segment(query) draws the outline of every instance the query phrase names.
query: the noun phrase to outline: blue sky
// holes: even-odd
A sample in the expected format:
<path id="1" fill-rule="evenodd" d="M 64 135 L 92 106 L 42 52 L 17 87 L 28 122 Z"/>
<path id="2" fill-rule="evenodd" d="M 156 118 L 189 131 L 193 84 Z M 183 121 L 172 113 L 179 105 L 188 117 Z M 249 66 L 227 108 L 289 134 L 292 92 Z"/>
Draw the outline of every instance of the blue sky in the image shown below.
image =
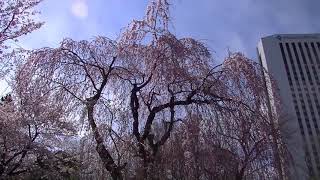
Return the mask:
<path id="1" fill-rule="evenodd" d="M 260 37 L 278 33 L 311 33 L 320 32 L 320 0 L 171 0 L 171 9 L 172 23 L 173 27 L 172 32 L 179 37 L 192 37 L 206 42 L 215 55 L 216 59 L 220 61 L 226 56 L 228 49 L 232 51 L 241 51 L 251 58 L 256 59 L 255 49 Z M 19 45 L 26 48 L 39 48 L 45 46 L 56 47 L 63 38 L 68 37 L 78 40 L 89 39 L 98 35 L 106 36 L 115 39 L 119 36 L 121 30 L 134 18 L 142 18 L 144 14 L 148 1 L 146 0 L 45 0 L 36 8 L 42 12 L 38 19 L 47 22 L 42 28 L 25 37 L 21 38 Z"/>

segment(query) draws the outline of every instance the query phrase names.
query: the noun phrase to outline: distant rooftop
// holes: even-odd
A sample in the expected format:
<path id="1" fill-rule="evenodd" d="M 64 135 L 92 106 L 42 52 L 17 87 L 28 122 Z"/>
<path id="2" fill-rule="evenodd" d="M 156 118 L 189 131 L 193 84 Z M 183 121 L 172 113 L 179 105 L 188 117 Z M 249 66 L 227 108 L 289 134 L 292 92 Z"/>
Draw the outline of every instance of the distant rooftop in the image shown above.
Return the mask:
<path id="1" fill-rule="evenodd" d="M 311 34 L 276 34 L 264 37 L 261 39 L 268 38 L 276 38 L 280 40 L 283 39 L 302 39 L 300 38 L 309 39 L 320 39 L 320 33 L 313 33 Z"/>

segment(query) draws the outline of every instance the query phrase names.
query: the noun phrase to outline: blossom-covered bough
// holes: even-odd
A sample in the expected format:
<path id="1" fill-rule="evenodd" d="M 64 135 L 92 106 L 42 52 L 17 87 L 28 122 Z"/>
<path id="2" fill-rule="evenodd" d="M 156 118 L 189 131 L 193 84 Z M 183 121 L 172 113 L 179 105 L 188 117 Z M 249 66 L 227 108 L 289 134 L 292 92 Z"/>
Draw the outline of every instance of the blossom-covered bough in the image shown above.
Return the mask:
<path id="1" fill-rule="evenodd" d="M 41 27 L 42 22 L 35 22 L 34 18 L 38 12 L 34 10 L 34 7 L 39 4 L 42 0 L 2 0 L 0 3 L 0 53 L 4 52 L 3 48 L 9 48 L 5 44 L 6 41 L 11 40 L 17 41 L 17 38 L 23 35 L 25 35 Z"/>
<path id="2" fill-rule="evenodd" d="M 234 53 L 223 62 L 223 81 L 228 85 L 228 97 L 241 103 L 241 105 L 230 102 L 228 111 L 222 111 L 224 114 L 221 122 L 217 127 L 216 131 L 217 135 L 230 140 L 233 147 L 232 149 L 236 149 L 235 153 L 238 154 L 238 164 L 237 179 L 243 179 L 245 176 L 254 179 L 261 177 L 268 178 L 277 177 L 281 179 L 288 175 L 288 168 L 291 162 L 291 159 L 282 138 L 290 134 L 280 133 L 280 129 L 286 122 L 284 115 L 274 112 L 271 108 L 277 109 L 279 113 L 282 107 L 277 92 L 277 86 L 275 81 L 271 80 L 271 86 L 268 86 L 271 90 L 267 88 L 264 76 L 269 73 L 259 64 L 247 58 L 240 53 Z M 271 97 L 274 99 L 273 103 L 269 102 Z M 272 94 L 267 94 L 271 92 Z"/>
<path id="3" fill-rule="evenodd" d="M 113 71 L 116 72 L 117 48 L 116 43 L 104 37 L 97 37 L 93 42 L 84 41 L 76 42 L 67 38 L 62 42 L 60 47 L 56 49 L 45 48 L 37 51 L 30 56 L 28 61 L 24 65 L 19 73 L 20 77 L 28 78 L 32 82 L 36 83 L 35 86 L 43 88 L 49 88 L 54 97 L 59 97 L 56 101 L 67 101 L 68 106 L 72 106 L 74 108 L 72 113 L 81 112 L 83 106 L 86 109 L 87 113 L 88 122 L 91 128 L 97 144 L 96 149 L 105 167 L 112 175 L 112 177 L 121 177 L 120 169 L 115 163 L 113 159 L 104 144 L 104 139 L 98 129 L 95 118 L 96 114 L 95 106 L 99 105 L 105 108 L 103 97 L 106 92 L 106 84 L 113 82 Z M 99 111 L 106 111 L 106 109 L 102 109 Z M 100 117 L 104 119 L 109 117 Z M 103 112 L 98 115 L 102 116 Z"/>
<path id="4" fill-rule="evenodd" d="M 49 141 L 54 141 L 59 138 L 62 134 L 71 134 L 74 129 L 66 119 L 65 113 L 69 108 L 64 108 L 65 102 L 61 101 L 60 103 L 52 104 L 52 99 L 50 99 L 45 89 L 39 87 L 29 86 L 34 82 L 28 83 L 27 79 L 17 76 L 14 81 L 9 82 L 12 90 L 11 94 L 5 95 L 1 95 L 0 110 L 0 179 L 6 179 L 30 172 L 33 167 L 36 166 L 36 158 L 40 154 L 47 154 L 46 149 L 50 146 Z M 43 23 L 36 20 L 35 18 L 38 12 L 34 9 L 42 0 L 2 0 L 0 3 L 0 73 L 1 82 L 5 76 L 7 78 L 15 73 L 9 74 L 9 70 L 19 68 L 19 64 L 15 64 L 16 60 L 25 58 L 25 50 L 23 53 L 11 52 L 9 44 L 11 40 L 17 42 L 19 37 L 27 34 L 40 28 Z"/>

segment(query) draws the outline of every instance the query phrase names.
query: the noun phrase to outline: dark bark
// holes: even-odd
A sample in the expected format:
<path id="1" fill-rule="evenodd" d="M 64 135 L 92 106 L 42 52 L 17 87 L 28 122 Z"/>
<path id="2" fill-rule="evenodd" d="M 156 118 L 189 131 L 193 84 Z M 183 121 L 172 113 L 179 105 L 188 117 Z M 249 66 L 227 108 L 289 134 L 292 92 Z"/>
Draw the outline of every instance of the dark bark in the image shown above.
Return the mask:
<path id="1" fill-rule="evenodd" d="M 4 172 L 4 166 L 2 165 L 0 165 L 0 180 L 1 178 L 1 177 Z"/>
<path id="2" fill-rule="evenodd" d="M 31 130 L 31 125 L 28 125 L 29 131 L 29 136 L 30 140 L 27 144 L 21 151 L 17 152 L 11 156 L 7 161 L 6 159 L 6 155 L 7 154 L 3 153 L 1 158 L 2 160 L 0 167 L 0 177 L 1 175 L 8 176 L 13 176 L 24 173 L 28 170 L 25 169 L 19 170 L 20 169 L 22 164 L 29 151 L 32 149 L 32 145 L 33 143 L 39 135 L 38 128 L 39 127 L 35 126 L 35 133 L 36 134 L 32 135 Z M 14 160 L 17 160 L 19 157 L 19 160 L 15 163 L 14 164 Z"/>
<path id="3" fill-rule="evenodd" d="M 94 106 L 95 102 L 91 102 L 95 100 L 90 100 L 92 101 L 87 104 L 88 116 L 88 120 L 96 141 L 97 145 L 96 144 L 96 149 L 103 164 L 106 169 L 110 172 L 111 176 L 114 180 L 122 180 L 123 178 L 121 171 L 124 168 L 117 165 L 116 164 L 113 159 L 111 155 L 104 145 L 102 136 L 101 135 L 99 132 L 93 116 L 94 110 Z"/>
<path id="4" fill-rule="evenodd" d="M 244 168 L 241 168 L 240 172 L 237 172 L 236 175 L 236 180 L 242 180 L 244 175 Z"/>

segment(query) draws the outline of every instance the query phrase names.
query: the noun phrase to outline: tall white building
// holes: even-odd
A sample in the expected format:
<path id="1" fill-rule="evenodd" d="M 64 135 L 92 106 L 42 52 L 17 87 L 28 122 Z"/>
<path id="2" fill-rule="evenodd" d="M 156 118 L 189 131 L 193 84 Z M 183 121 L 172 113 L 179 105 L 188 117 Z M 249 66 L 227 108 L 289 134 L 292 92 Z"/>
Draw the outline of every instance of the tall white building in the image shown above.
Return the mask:
<path id="1" fill-rule="evenodd" d="M 320 179 L 320 90 L 320 34 L 278 34 L 276 35 L 268 36 L 261 39 L 258 45 L 258 55 L 261 63 L 278 83 L 279 91 L 283 106 L 283 109 L 273 111 L 281 111 L 287 114 L 286 118 L 279 119 L 280 123 L 286 122 L 283 131 L 284 134 L 289 132 L 291 135 L 283 141 L 288 144 L 289 149 L 293 157 L 294 165 L 291 169 L 294 176 L 289 179 L 308 179 L 311 177 L 315 179 Z M 272 107 L 272 94 L 269 90 L 270 102 Z M 269 85 L 269 77 L 266 75 L 266 84 Z"/>

